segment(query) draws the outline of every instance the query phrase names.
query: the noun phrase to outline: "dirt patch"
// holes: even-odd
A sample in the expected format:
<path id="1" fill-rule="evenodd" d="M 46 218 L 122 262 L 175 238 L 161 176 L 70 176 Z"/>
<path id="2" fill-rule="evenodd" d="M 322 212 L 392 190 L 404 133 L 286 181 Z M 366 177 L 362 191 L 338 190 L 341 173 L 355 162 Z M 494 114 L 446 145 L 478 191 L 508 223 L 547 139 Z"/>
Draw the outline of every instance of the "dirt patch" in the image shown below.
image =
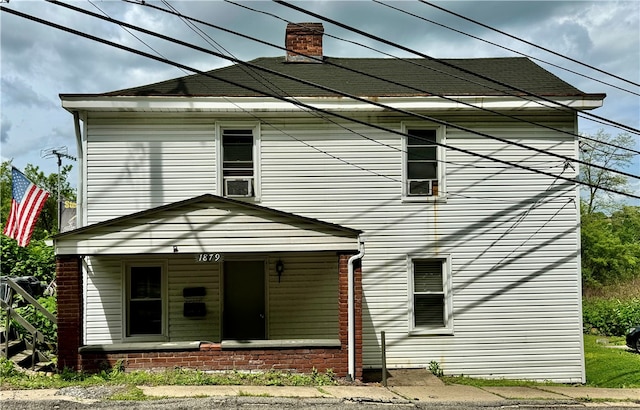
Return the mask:
<path id="1" fill-rule="evenodd" d="M 422 368 L 423 369 L 387 369 L 387 386 L 436 386 L 445 384 L 442 381 L 426 369 Z M 363 381 L 367 383 L 378 383 L 382 382 L 382 371 L 379 369 L 372 369 L 363 372 Z"/>

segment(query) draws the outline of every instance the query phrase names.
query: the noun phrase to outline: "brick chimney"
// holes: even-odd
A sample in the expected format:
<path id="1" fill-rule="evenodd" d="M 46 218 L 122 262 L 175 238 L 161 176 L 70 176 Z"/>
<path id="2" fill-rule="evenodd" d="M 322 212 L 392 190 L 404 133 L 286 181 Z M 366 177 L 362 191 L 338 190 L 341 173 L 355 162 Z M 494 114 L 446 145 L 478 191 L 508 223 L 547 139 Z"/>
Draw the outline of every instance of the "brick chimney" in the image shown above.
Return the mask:
<path id="1" fill-rule="evenodd" d="M 287 49 L 286 62 L 307 63 L 320 63 L 323 56 L 323 51 L 322 40 L 324 31 L 322 23 L 289 23 L 286 28 L 285 45 Z"/>

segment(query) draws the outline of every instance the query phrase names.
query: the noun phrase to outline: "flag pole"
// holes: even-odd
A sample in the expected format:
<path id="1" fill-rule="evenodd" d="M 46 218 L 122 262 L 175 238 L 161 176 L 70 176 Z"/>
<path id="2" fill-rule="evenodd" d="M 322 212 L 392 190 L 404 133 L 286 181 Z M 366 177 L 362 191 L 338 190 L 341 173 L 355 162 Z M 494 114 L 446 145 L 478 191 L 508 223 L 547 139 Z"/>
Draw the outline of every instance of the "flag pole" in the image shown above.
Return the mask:
<path id="1" fill-rule="evenodd" d="M 76 158 L 68 154 L 68 149 L 65 145 L 61 147 L 48 149 L 41 151 L 41 157 L 44 158 L 55 156 L 57 157 L 57 219 L 58 234 L 61 230 L 62 211 L 61 180 L 61 171 L 62 159 L 63 157 L 71 160 L 76 161 Z"/>

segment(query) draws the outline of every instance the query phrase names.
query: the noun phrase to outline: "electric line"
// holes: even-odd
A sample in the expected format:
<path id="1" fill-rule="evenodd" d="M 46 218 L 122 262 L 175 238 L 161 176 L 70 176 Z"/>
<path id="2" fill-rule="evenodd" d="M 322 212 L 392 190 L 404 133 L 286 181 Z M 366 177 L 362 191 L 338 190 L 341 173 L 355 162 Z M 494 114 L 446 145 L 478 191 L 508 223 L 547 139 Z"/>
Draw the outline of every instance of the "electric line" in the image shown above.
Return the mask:
<path id="1" fill-rule="evenodd" d="M 363 31 L 330 18 L 294 5 L 282 0 L 271 0 L 276 3 L 314 17 L 348 30 L 375 40 L 411 53 L 432 61 L 437 62 L 443 65 L 494 83 L 542 100 L 552 104 L 576 112 L 580 111 L 567 105 L 536 94 L 515 86 L 507 84 L 503 82 L 458 66 L 440 59 L 433 57 L 377 36 Z M 640 134 L 640 130 L 591 113 L 584 114 L 618 126 L 631 132 Z"/>
<path id="2" fill-rule="evenodd" d="M 310 59 L 383 81 L 402 86 L 411 89 L 422 92 L 481 110 L 503 116 L 551 130 L 573 136 L 595 141 L 621 149 L 640 154 L 640 151 L 625 147 L 593 139 L 586 136 L 559 129 L 502 112 L 489 109 L 485 107 L 480 107 L 437 93 L 426 90 L 416 88 L 364 72 L 334 63 L 332 61 L 312 56 L 305 56 Z M 439 70 L 432 67 L 425 66 L 414 61 L 401 58 L 355 41 L 338 37 L 325 32 L 324 35 L 338 40 L 350 43 L 416 66 L 478 85 L 482 85 L 480 83 Z M 286 51 L 291 51 L 297 54 L 294 50 L 290 50 L 284 47 L 219 26 L 191 17 L 185 17 L 204 25 L 270 46 L 276 48 Z M 245 4 L 241 4 L 228 0 L 224 0 L 226 2 L 253 12 L 264 14 L 280 20 L 289 24 L 296 24 L 272 13 L 252 8 Z M 170 11 L 160 8 L 149 3 L 139 3 L 134 0 L 123 0 L 123 1 L 147 6 L 164 12 L 171 13 Z M 588 120 L 609 126 L 609 122 L 590 118 Z M 495 91 L 503 92 L 505 91 L 495 88 L 487 87 Z M 509 94 L 518 97 L 525 99 L 523 97 L 515 94 Z M 549 108 L 559 109 L 557 107 L 545 106 Z M 584 118 L 579 112 L 578 117 Z"/>
<path id="3" fill-rule="evenodd" d="M 276 95 L 269 95 L 255 88 L 226 79 L 215 75 L 210 72 L 205 72 L 174 61 L 163 58 L 86 33 L 23 13 L 0 5 L 0 10 L 45 25 L 100 43 L 145 57 L 160 62 L 182 68 L 200 75 L 206 76 L 216 80 L 260 94 L 265 95 L 291 103 L 291 101 L 283 97 Z M 604 187 L 600 187 L 588 182 L 580 181 L 535 169 L 498 158 L 494 158 L 462 148 L 450 146 L 432 141 L 433 145 L 437 145 L 453 150 L 477 157 L 515 167 L 532 172 L 563 180 L 570 183 L 583 185 L 600 189 L 603 191 L 614 193 L 633 198 L 640 199 L 640 196 Z M 317 110 L 326 114 L 374 128 L 390 133 L 406 137 L 408 134 L 395 130 L 344 115 L 337 112 L 333 112 L 304 103 L 298 101 L 292 103 L 307 110 Z M 194 49 L 206 52 L 213 53 L 209 50 L 205 50 L 199 47 L 191 45 Z M 103 19 L 107 19 L 106 17 L 98 16 Z"/>
<path id="4" fill-rule="evenodd" d="M 632 91 L 604 81 L 570 69 L 559 65 L 516 50 L 465 32 L 427 18 L 392 5 L 384 3 L 379 0 L 372 0 L 373 2 L 424 21 L 463 35 L 511 52 L 540 62 L 551 66 L 588 79 L 628 93 L 640 96 L 640 93 Z"/>
<path id="5" fill-rule="evenodd" d="M 554 51 L 505 32 L 472 19 L 447 9 L 424 0 L 418 0 L 422 3 L 442 11 L 453 15 L 467 21 L 488 29 L 529 45 L 570 61 L 607 75 L 617 79 L 635 86 L 640 87 L 640 84 L 603 70 L 591 65 L 584 63 L 560 53 Z"/>
<path id="6" fill-rule="evenodd" d="M 382 108 L 392 110 L 400 113 L 454 128 L 509 144 L 566 160 L 576 162 L 583 165 L 598 168 L 603 168 L 596 164 L 590 164 L 575 158 L 572 158 L 515 142 L 454 124 L 432 117 L 396 108 L 374 101 L 347 93 L 309 81 L 281 73 L 275 70 L 269 69 L 249 62 L 245 62 L 233 57 L 228 56 L 190 44 L 180 40 L 120 21 L 107 17 L 55 0 L 47 0 L 48 2 L 68 8 L 101 19 L 117 24 L 126 26 L 149 35 L 187 47 L 219 57 L 224 58 L 237 64 L 249 67 L 308 85 L 346 97 Z M 618 170 L 608 170 L 628 177 L 640 179 L 640 175 L 636 175 Z M 288 98 L 287 101 L 292 102 Z"/>
<path id="7" fill-rule="evenodd" d="M 325 36 L 356 45 L 373 51 L 377 53 L 403 61 L 409 64 L 414 65 L 467 82 L 485 87 L 492 90 L 529 101 L 536 101 L 516 93 L 508 93 L 502 89 L 492 87 L 473 80 L 469 78 L 458 76 L 450 72 L 446 72 L 403 58 L 385 52 L 355 41 L 338 37 L 325 32 Z M 617 123 L 611 120 L 588 113 L 592 118 L 589 118 L 578 111 L 578 117 L 597 123 L 610 126 L 628 131 L 640 135 L 640 130 L 636 130 L 626 125 Z M 244 4 L 237 3 L 230 0 L 223 0 L 226 2 L 245 9 L 272 17 L 291 24 L 296 24 L 272 13 L 265 11 L 252 8 Z M 559 109 L 564 105 L 558 102 L 551 105 L 546 105 L 539 101 L 539 104 L 549 108 Z M 128 2 L 132 2 L 139 4 L 133 0 L 122 0 Z M 514 89 L 512 86 L 506 85 L 509 88 Z M 458 69 L 463 70 L 456 66 L 452 66 Z M 318 59 L 308 56 L 307 57 L 318 60 Z M 143 4 L 152 7 L 147 3 Z M 433 62 L 438 59 L 433 58 Z M 596 119 L 601 117 L 602 120 Z M 535 96 L 535 94 L 529 94 Z"/>
<path id="8" fill-rule="evenodd" d="M 218 48 L 206 39 L 207 38 L 215 42 L 210 36 L 192 23 L 188 25 L 187 21 L 193 21 L 203 25 L 215 28 L 220 28 L 217 26 L 183 14 L 179 12 L 166 0 L 162 0 L 163 3 L 173 10 L 164 9 L 147 3 L 141 5 L 146 5 L 154 9 L 162 11 L 179 17 L 191 30 L 195 32 L 194 27 L 196 27 L 200 33 L 197 33 L 198 35 L 215 48 Z M 374 139 L 347 127 L 342 124 L 315 111 L 310 113 L 329 122 L 347 131 L 362 137 L 379 145 L 406 153 L 406 151 Z M 244 65 L 239 65 L 240 68 L 258 82 L 262 82 L 266 87 L 272 90 L 276 90 L 290 98 L 295 100 L 295 96 L 293 96 L 266 78 L 252 75 L 256 71 Z M 281 46 L 280 46 L 246 35 L 230 30 L 224 29 L 226 31 L 264 44 L 287 51 L 293 51 Z M 263 119 L 259 118 L 253 114 L 248 112 L 232 102 L 226 100 L 253 117 L 265 122 L 273 128 L 292 138 L 297 140 L 297 138 L 279 129 L 272 124 L 268 123 Z M 379 77 L 371 75 L 333 63 L 329 63 L 332 65 L 361 74 L 367 75 L 373 78 L 379 79 L 383 81 L 388 81 Z M 573 136 L 578 136 L 578 135 L 554 128 L 541 125 L 543 127 L 551 129 L 558 132 L 563 132 Z M 461 165 L 451 161 L 436 160 L 439 162 L 457 165 Z M 215 43 L 219 46 L 232 57 L 236 58 L 233 54 L 217 43 Z M 475 165 L 471 165 L 471 167 L 478 168 L 489 168 Z M 487 110 L 499 115 L 502 113 L 496 111 Z M 511 118 L 518 120 L 520 119 L 514 116 L 508 116 Z M 533 121 L 529 123 L 536 125 Z M 306 143 L 300 140 L 304 145 Z M 205 84 L 201 83 L 203 85 L 207 88 Z M 556 168 L 552 166 L 548 168 Z M 416 88 L 415 90 L 422 91 Z M 357 165 L 351 164 L 357 167 Z M 403 84 L 395 83 L 401 85 Z M 428 93 L 428 91 L 423 91 Z M 522 120 L 528 122 L 530 121 Z M 470 106 L 475 107 L 469 104 Z"/>
<path id="9" fill-rule="evenodd" d="M 428 116 L 414 113 L 405 110 L 401 110 L 346 93 L 305 80 L 283 74 L 276 71 L 261 67 L 249 62 L 244 62 L 234 57 L 227 56 L 197 47 L 173 38 L 122 22 L 108 18 L 107 19 L 94 13 L 54 0 L 46 0 L 49 2 L 102 19 L 118 24 L 123 24 L 141 32 L 164 39 L 184 46 L 193 48 L 231 61 L 241 65 L 250 67 L 296 81 L 322 89 L 326 91 L 330 91 L 356 100 L 392 110 L 408 115 L 445 125 L 482 136 L 520 147 L 560 158 L 566 161 L 573 161 L 583 165 L 598 168 L 603 168 L 596 164 L 590 164 L 577 159 L 564 156 L 518 143 L 460 126 Z M 640 176 L 617 170 L 608 170 L 625 176 L 640 179 Z"/>

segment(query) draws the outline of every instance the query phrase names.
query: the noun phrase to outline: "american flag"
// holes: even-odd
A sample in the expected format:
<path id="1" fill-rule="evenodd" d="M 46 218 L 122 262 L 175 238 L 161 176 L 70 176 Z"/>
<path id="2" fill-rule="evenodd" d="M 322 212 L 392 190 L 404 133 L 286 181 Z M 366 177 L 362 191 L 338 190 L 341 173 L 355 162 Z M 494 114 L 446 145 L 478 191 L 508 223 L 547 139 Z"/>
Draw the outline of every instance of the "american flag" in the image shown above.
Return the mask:
<path id="1" fill-rule="evenodd" d="M 12 199 L 10 212 L 3 233 L 9 237 L 17 240 L 19 246 L 27 246 L 30 241 L 37 219 L 49 195 L 49 193 L 33 184 L 25 175 L 15 168 L 12 168 Z"/>

